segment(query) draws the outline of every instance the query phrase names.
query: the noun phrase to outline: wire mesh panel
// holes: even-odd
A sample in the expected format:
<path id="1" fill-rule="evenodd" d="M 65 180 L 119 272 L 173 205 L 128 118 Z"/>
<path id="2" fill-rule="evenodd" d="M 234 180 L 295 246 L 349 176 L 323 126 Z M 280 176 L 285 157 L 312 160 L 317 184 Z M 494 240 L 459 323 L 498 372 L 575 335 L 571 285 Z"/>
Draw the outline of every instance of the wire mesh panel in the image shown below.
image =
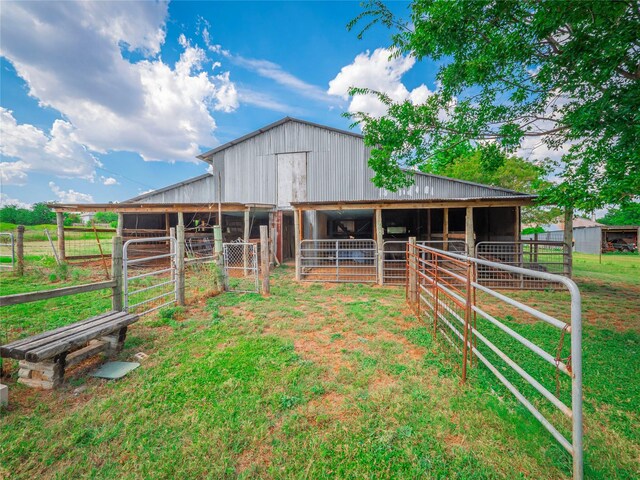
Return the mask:
<path id="1" fill-rule="evenodd" d="M 0 232 L 0 269 L 13 269 L 15 262 L 15 244 L 14 237 L 13 233 L 9 232 Z"/>
<path id="2" fill-rule="evenodd" d="M 220 280 L 220 269 L 218 263 L 218 257 L 215 252 L 213 235 L 205 234 L 192 234 L 185 239 L 185 298 L 193 300 L 199 298 L 206 298 L 222 290 L 223 286 Z"/>
<path id="3" fill-rule="evenodd" d="M 406 250 L 408 242 L 403 240 L 385 241 L 383 245 L 383 283 L 387 285 L 404 285 L 407 279 L 406 272 Z M 421 241 L 415 243 L 425 246 L 430 246 L 447 251 L 466 254 L 468 250 L 466 242 L 459 240 L 452 240 L 448 241 Z"/>
<path id="4" fill-rule="evenodd" d="M 140 315 L 146 314 L 176 302 L 177 298 L 176 265 L 176 239 L 172 237 L 158 237 L 154 238 L 144 238 L 128 240 L 123 246 L 124 307 L 126 311 L 136 313 Z"/>
<path id="5" fill-rule="evenodd" d="M 564 242 L 538 241 L 520 241 L 516 242 L 479 242 L 476 247 L 476 257 L 488 261 L 532 270 L 560 275 L 570 276 L 570 253 L 569 248 Z M 479 265 L 478 270 L 478 281 L 484 285 L 495 288 L 539 290 L 563 288 L 561 284 L 521 273 L 508 272 L 485 265 Z"/>
<path id="6" fill-rule="evenodd" d="M 240 292 L 259 292 L 259 285 L 258 252 L 255 244 L 242 242 L 223 243 L 223 252 L 225 276 L 225 286 L 227 291 Z"/>
<path id="7" fill-rule="evenodd" d="M 582 355 L 581 346 L 582 328 L 580 291 L 572 280 L 558 275 L 479 259 L 418 245 L 407 245 L 407 299 L 421 320 L 431 326 L 434 338 L 441 337 L 447 340 L 461 356 L 461 374 L 464 381 L 475 360 L 483 364 L 547 430 L 573 457 L 574 478 L 582 478 Z M 478 276 L 482 268 L 490 268 L 496 272 L 519 275 L 562 286 L 563 292 L 547 292 L 543 294 L 554 296 L 554 310 L 542 311 L 536 308 L 535 297 L 524 297 L 518 293 L 500 293 L 480 282 Z M 524 303 L 523 298 L 531 299 L 531 304 Z"/>
<path id="8" fill-rule="evenodd" d="M 377 245 L 374 240 L 364 239 L 344 239 L 342 240 L 304 240 L 300 242 L 300 253 L 299 268 L 300 279 L 305 281 L 338 282 L 373 283 L 377 282 Z"/>

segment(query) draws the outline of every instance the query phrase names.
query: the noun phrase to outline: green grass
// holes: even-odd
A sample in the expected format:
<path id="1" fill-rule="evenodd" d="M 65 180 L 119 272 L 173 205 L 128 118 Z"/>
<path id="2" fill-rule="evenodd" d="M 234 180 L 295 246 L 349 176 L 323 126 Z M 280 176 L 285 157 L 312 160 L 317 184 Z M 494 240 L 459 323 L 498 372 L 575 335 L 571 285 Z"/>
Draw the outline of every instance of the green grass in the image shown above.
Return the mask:
<path id="1" fill-rule="evenodd" d="M 15 384 L 15 369 L 9 379 L 12 407 L 0 413 L 0 473 L 15 478 L 115 478 L 570 478 L 571 459 L 545 430 L 483 367 L 473 367 L 467 384 L 460 385 L 460 358 L 440 337 L 434 341 L 430 326 L 418 321 L 405 306 L 403 290 L 359 285 L 296 284 L 289 269 L 277 269 L 272 276 L 272 296 L 227 294 L 195 301 L 184 311 L 170 309 L 151 315 L 132 327 L 120 359 L 127 360 L 141 350 L 151 355 L 140 367 L 119 382 L 106 382 L 73 373 L 64 387 L 48 395 Z M 626 282 L 626 264 L 598 272 L 599 265 L 587 258 L 575 271 L 585 299 L 584 357 L 586 478 L 636 478 L 640 403 L 638 359 L 640 352 L 640 314 L 637 309 L 640 292 L 635 282 Z M 514 328 L 553 352 L 559 338 L 541 325 L 519 322 L 516 315 L 505 311 L 500 316 Z M 565 316 L 566 294 L 550 292 L 519 292 L 514 296 Z M 551 387 L 555 382 L 554 372 L 505 338 L 495 340 L 501 348 L 521 354 L 529 371 Z M 48 314 L 24 309 L 11 318 L 29 317 L 32 324 Z M 29 278 L 10 287 L 17 291 L 27 286 Z M 483 331 L 498 338 L 498 334 L 482 322 Z M 78 396 L 73 393 L 79 382 L 87 389 Z M 566 401 L 569 390 L 563 382 L 560 397 Z"/>

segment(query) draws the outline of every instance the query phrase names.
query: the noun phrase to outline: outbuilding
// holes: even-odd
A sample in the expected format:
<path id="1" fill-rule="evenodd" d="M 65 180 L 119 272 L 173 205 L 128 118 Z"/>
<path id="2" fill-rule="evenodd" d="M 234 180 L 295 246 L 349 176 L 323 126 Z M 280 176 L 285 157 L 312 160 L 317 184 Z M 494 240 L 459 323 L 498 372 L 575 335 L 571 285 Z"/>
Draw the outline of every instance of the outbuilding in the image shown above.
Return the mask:
<path id="1" fill-rule="evenodd" d="M 340 241 L 365 242 L 357 251 L 368 251 L 379 260 L 374 280 L 383 281 L 385 251 L 395 252 L 410 237 L 416 237 L 418 241 L 435 242 L 443 248 L 464 250 L 473 255 L 479 242 L 519 242 L 521 207 L 533 204 L 534 195 L 413 171 L 407 172 L 413 179 L 413 185 L 394 192 L 376 187 L 371 180 L 375 172 L 367 165 L 371 150 L 364 144 L 363 135 L 287 117 L 199 155 L 199 159 L 210 165 L 209 173 L 171 185 L 119 203 L 106 204 L 54 205 L 56 211 L 114 211 L 119 213 L 119 230 L 125 236 L 151 235 L 167 231 L 183 220 L 188 237 L 205 237 L 212 234 L 213 225 L 221 223 L 225 241 L 258 239 L 259 225 L 269 225 L 275 259 L 281 262 L 295 260 L 301 264 L 306 246 L 318 256 L 338 259 L 344 254 L 354 263 L 353 253 L 321 252 L 327 248 L 340 250 Z"/>

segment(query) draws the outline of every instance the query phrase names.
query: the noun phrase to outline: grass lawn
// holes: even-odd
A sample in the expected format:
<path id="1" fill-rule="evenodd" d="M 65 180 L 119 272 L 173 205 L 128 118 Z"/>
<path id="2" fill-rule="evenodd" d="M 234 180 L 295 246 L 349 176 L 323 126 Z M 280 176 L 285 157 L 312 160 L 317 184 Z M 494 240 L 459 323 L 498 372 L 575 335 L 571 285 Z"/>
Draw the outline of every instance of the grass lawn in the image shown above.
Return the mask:
<path id="1" fill-rule="evenodd" d="M 151 315 L 132 327 L 120 359 L 128 360 L 138 351 L 150 354 L 141 367 L 119 382 L 99 381 L 76 371 L 62 389 L 52 392 L 34 391 L 15 384 L 15 365 L 10 370 L 10 408 L 0 412 L 0 477 L 23 478 L 375 478 L 570 478 L 571 458 L 518 402 L 483 368 L 472 368 L 469 383 L 461 386 L 458 357 L 441 338 L 434 342 L 428 329 L 406 309 L 403 289 L 344 284 L 296 284 L 291 267 L 274 270 L 271 296 L 224 294 L 213 298 L 197 297 L 186 309 Z M 575 272 L 584 303 L 585 478 L 638 478 L 640 406 L 640 289 L 637 259 L 625 256 L 605 257 L 600 267 L 597 257 L 576 256 Z M 567 294 L 555 292 L 519 292 L 513 295 L 565 316 Z M 21 317 L 34 329 L 38 319 L 47 319 L 47 307 L 37 311 L 34 303 L 32 309 L 11 312 L 14 328 Z M 533 324 L 521 324 L 529 337 L 545 343 L 544 333 Z M 61 313 L 66 307 L 81 315 L 79 307 L 50 304 Z M 27 286 L 16 283 L 11 288 L 18 291 Z"/>

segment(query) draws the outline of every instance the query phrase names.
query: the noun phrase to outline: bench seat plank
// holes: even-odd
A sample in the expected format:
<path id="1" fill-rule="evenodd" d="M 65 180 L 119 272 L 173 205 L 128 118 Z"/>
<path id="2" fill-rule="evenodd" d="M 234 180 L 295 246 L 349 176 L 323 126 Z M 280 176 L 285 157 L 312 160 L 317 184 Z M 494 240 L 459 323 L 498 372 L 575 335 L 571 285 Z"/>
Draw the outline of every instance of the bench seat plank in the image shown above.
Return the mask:
<path id="1" fill-rule="evenodd" d="M 0 348 L 12 348 L 37 340 L 48 337 L 54 334 L 60 333 L 72 328 L 90 323 L 91 323 L 104 317 L 104 316 L 123 312 L 110 311 L 105 313 L 92 317 L 82 321 L 69 324 L 55 329 L 31 336 L 16 340 L 5 345 Z"/>
<path id="2" fill-rule="evenodd" d="M 20 345 L 13 347 L 13 350 L 26 352 L 47 344 L 55 340 L 62 339 L 73 336 L 78 332 L 84 331 L 109 322 L 115 319 L 122 318 L 128 314 L 124 312 L 111 312 L 95 318 L 90 322 L 84 322 L 80 325 L 72 324 L 70 328 L 58 333 L 50 332 L 50 335 L 40 339 L 25 342 Z"/>
<path id="3" fill-rule="evenodd" d="M 123 312 L 110 311 L 105 314 L 47 332 L 13 342 L 0 347 L 0 356 L 20 360 L 27 360 L 33 362 L 39 362 L 51 358 L 55 355 L 81 347 L 89 341 L 101 336 L 115 332 L 137 321 L 139 316 Z"/>
<path id="4" fill-rule="evenodd" d="M 135 315 L 128 315 L 123 317 L 78 333 L 73 336 L 57 340 L 49 344 L 36 349 L 26 352 L 26 360 L 33 362 L 40 362 L 52 358 L 61 353 L 79 348 L 91 340 L 120 330 L 137 321 L 138 317 Z"/>

